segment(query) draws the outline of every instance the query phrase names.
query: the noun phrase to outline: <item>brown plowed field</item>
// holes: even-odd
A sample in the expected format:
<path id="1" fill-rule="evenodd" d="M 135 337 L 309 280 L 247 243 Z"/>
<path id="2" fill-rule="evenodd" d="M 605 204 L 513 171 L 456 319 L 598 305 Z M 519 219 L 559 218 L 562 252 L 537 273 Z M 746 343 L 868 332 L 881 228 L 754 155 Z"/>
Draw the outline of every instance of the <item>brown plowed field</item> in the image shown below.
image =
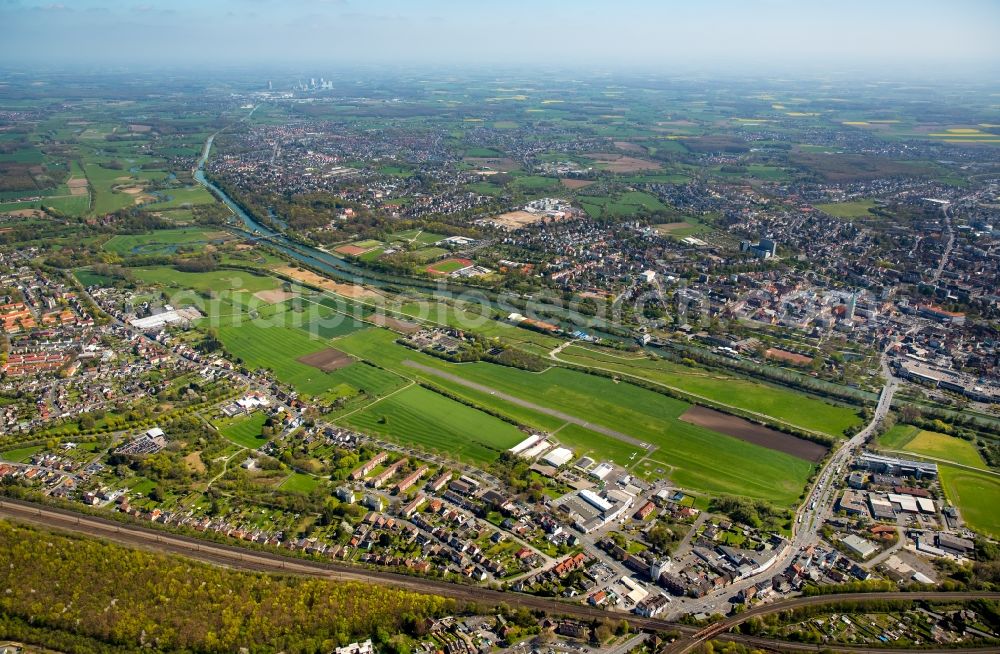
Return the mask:
<path id="1" fill-rule="evenodd" d="M 822 459 L 828 450 L 826 446 L 769 428 L 738 417 L 697 405 L 692 407 L 680 416 L 681 420 L 761 446 L 814 462 Z"/>
<path id="2" fill-rule="evenodd" d="M 350 355 L 333 348 L 329 348 L 314 353 L 303 356 L 296 360 L 302 363 L 317 368 L 325 372 L 330 372 L 350 365 L 354 360 Z"/>
<path id="3" fill-rule="evenodd" d="M 377 325 L 395 331 L 406 334 L 418 332 L 421 328 L 419 324 L 401 320 L 376 313 L 371 316 L 368 320 Z"/>

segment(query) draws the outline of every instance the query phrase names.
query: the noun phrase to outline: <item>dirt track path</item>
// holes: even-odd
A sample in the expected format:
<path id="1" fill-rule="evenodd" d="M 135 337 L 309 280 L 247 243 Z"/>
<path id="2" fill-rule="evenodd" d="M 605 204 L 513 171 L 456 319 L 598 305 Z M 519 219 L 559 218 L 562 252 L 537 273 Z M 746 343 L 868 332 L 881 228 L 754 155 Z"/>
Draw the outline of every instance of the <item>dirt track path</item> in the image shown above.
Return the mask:
<path id="1" fill-rule="evenodd" d="M 521 407 L 551 416 L 641 448 L 645 451 L 651 451 L 655 449 L 642 441 L 626 434 L 600 425 L 596 425 L 560 411 L 539 405 L 449 373 L 409 360 L 403 360 L 403 365 L 493 396 Z"/>

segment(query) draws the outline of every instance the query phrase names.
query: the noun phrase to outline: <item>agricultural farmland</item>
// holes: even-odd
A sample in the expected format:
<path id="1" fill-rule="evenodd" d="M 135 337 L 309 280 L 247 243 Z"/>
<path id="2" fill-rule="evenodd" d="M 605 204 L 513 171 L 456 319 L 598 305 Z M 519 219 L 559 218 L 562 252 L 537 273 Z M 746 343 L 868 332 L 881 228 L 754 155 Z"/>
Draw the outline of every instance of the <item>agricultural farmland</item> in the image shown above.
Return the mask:
<path id="1" fill-rule="evenodd" d="M 290 385 L 300 392 L 311 395 L 319 395 L 335 385 L 335 381 L 326 373 L 310 365 L 300 362 L 299 358 L 327 349 L 323 340 L 315 340 L 299 329 L 281 326 L 260 325 L 255 322 L 247 322 L 239 325 L 221 325 L 215 332 L 227 351 L 251 369 L 264 368 L 271 369 L 277 379 Z"/>

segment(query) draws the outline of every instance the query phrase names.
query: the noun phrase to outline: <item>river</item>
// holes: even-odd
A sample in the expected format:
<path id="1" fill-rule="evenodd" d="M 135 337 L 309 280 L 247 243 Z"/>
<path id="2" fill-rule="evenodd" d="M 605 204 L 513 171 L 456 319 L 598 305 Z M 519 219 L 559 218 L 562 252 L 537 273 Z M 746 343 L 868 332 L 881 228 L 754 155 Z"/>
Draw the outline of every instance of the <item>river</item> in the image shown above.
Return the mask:
<path id="1" fill-rule="evenodd" d="M 297 241 L 260 223 L 231 198 L 224 190 L 206 177 L 204 169 L 215 138 L 215 133 L 207 139 L 194 173 L 194 179 L 211 191 L 226 204 L 243 224 L 245 236 L 266 241 L 269 246 L 308 266 L 333 277 L 353 283 L 383 288 L 400 287 L 414 290 L 443 299 L 460 299 L 476 303 L 493 310 L 504 312 L 524 311 L 499 300 L 495 292 L 452 284 L 445 285 L 404 276 L 381 273 L 364 268 L 317 248 Z M 570 332 L 581 329 L 594 336 L 615 341 L 628 340 L 620 336 L 605 331 L 599 328 L 607 324 L 605 320 L 581 314 L 569 309 L 547 304 L 540 307 L 538 318 L 557 323 L 564 329 Z"/>

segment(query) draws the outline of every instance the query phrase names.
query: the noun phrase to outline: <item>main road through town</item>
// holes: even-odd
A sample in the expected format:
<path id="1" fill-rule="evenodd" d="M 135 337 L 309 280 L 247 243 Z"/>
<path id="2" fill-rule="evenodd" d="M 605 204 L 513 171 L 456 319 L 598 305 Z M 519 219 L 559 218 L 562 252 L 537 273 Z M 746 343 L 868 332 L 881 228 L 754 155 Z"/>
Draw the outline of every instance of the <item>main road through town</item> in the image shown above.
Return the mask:
<path id="1" fill-rule="evenodd" d="M 886 356 L 883 352 L 880 362 L 885 381 L 872 417 L 868 424 L 830 455 L 816 477 L 812 490 L 797 512 L 793 524 L 793 536 L 771 566 L 762 573 L 742 580 L 713 594 L 698 600 L 700 611 L 717 612 L 723 602 L 743 590 L 785 569 L 795 556 L 806 547 L 817 543 L 819 530 L 836 501 L 835 478 L 857 451 L 875 431 L 889 412 L 898 381 L 891 373 Z M 715 634 L 704 633 L 694 638 L 682 639 L 675 644 L 675 651 L 686 652 Z M 690 607 L 681 602 L 680 609 L 690 611 Z M 675 610 L 670 617 L 680 617 Z"/>

